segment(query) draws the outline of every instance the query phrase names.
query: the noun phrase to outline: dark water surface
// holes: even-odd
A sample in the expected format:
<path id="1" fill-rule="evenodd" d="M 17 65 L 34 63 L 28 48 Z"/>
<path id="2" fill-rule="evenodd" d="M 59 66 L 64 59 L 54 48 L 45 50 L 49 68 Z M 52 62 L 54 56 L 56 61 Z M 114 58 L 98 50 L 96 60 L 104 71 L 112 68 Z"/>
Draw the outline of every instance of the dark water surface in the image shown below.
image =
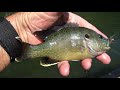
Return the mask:
<path id="1" fill-rule="evenodd" d="M 47 68 L 39 66 L 39 60 L 33 60 L 31 61 L 25 61 L 20 63 L 14 62 L 9 65 L 4 71 L 0 72 L 0 77 L 3 78 L 22 78 L 62 78 L 58 71 L 57 66 L 47 67 Z M 110 50 L 107 52 L 111 57 L 112 60 L 110 64 L 109 65 L 105 65 L 95 59 L 93 59 L 92 66 L 88 73 L 86 74 L 82 68 L 81 69 L 80 62 L 70 62 L 71 67 L 70 70 L 70 75 L 67 77 L 65 78 L 80 78 L 87 77 L 89 78 L 98 77 L 98 78 L 120 67 L 120 38 L 118 38 L 111 46 L 111 50 Z M 85 19 L 87 20 L 94 25 L 100 30 L 108 36 L 108 37 L 120 32 L 120 12 L 74 12 L 79 15 Z M 5 14 L 6 13 L 1 13 L 1 16 L 4 16 Z"/>

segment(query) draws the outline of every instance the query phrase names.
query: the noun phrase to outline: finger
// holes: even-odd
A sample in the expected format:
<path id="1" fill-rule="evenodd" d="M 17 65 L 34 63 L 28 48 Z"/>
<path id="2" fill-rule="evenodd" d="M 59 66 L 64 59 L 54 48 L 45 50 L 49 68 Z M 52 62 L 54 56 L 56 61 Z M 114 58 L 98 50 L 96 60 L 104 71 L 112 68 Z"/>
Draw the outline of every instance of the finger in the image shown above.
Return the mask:
<path id="1" fill-rule="evenodd" d="M 31 21 L 33 30 L 32 31 L 34 32 L 48 29 L 49 28 L 55 24 L 57 20 L 61 17 L 63 13 L 61 12 L 33 12 L 32 14 L 31 12 L 31 17 L 33 17 L 29 20 Z"/>
<path id="2" fill-rule="evenodd" d="M 103 53 L 103 54 L 96 57 L 98 60 L 104 64 L 109 64 L 111 62 L 111 58 L 109 57 L 110 56 L 105 53 Z"/>
<path id="3" fill-rule="evenodd" d="M 92 59 L 85 59 L 82 61 L 81 62 L 82 67 L 86 70 L 89 70 L 91 67 Z"/>
<path id="4" fill-rule="evenodd" d="M 63 61 L 59 63 L 58 66 L 59 71 L 61 75 L 66 76 L 70 75 L 69 74 L 70 65 L 69 65 L 68 61 Z"/>

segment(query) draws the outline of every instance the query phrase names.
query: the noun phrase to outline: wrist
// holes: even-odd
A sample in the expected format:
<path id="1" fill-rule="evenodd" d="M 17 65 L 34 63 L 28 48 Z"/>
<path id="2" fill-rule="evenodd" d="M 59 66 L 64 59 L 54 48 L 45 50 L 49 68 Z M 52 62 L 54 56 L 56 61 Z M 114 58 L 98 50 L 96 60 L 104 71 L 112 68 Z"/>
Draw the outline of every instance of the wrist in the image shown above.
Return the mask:
<path id="1" fill-rule="evenodd" d="M 35 44 L 36 40 L 37 41 L 35 36 L 33 34 L 36 30 L 40 30 L 41 29 L 32 23 L 36 23 L 33 21 L 38 21 L 38 17 L 37 19 L 33 17 L 36 16 L 34 12 L 18 12 L 20 13 L 16 13 L 7 17 L 6 19 L 9 21 L 10 21 L 10 22 L 18 34 L 18 35 L 22 41 L 30 44 Z M 32 40 L 33 42 L 34 43 L 31 42 Z"/>
<path id="2" fill-rule="evenodd" d="M 14 38 L 18 36 L 18 35 L 13 27 L 10 23 L 10 22 L 5 19 L 6 18 L 0 17 L 0 37 L 1 35 L 0 40 L 0 60 L 1 58 L 0 67 L 0 71 L 5 68 L 7 64 L 8 65 L 10 63 L 10 59 L 11 61 L 15 60 L 13 59 L 17 57 L 22 53 L 20 51 L 22 50 L 22 46 L 20 42 Z M 17 50 L 20 52 L 15 51 Z"/>
<path id="3" fill-rule="evenodd" d="M 10 21 L 11 25 L 13 26 L 16 31 L 18 35 L 21 39 L 23 42 L 27 42 L 27 38 L 26 40 L 27 36 L 26 38 L 27 35 L 24 34 L 26 34 L 25 29 L 26 31 L 26 26 L 25 25 L 27 24 L 24 24 L 25 22 L 24 18 L 26 17 L 22 16 L 26 14 L 23 12 L 18 12 L 20 13 L 16 13 L 5 18 L 9 21 Z"/>

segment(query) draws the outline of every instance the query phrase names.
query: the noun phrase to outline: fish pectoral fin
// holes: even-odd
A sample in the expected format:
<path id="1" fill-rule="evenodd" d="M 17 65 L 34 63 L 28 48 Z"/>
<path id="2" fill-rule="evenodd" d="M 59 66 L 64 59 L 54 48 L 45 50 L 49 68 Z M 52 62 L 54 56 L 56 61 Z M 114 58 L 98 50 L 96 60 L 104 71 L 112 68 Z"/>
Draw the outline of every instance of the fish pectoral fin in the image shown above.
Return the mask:
<path id="1" fill-rule="evenodd" d="M 47 67 L 55 65 L 59 63 L 60 62 L 56 62 L 52 59 L 48 58 L 43 58 L 45 59 L 40 60 L 40 65 L 44 67 Z"/>

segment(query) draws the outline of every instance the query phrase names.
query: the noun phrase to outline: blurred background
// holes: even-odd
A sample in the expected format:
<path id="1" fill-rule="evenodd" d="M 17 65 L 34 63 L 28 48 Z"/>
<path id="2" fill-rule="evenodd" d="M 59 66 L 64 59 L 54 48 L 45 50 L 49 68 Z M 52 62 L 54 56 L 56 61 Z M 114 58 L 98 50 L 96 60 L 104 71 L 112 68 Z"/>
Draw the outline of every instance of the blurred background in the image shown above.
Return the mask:
<path id="1" fill-rule="evenodd" d="M 48 68 L 40 66 L 39 63 L 40 60 L 36 60 L 26 61 L 18 63 L 16 62 L 12 62 L 6 69 L 1 72 L 0 73 L 0 78 L 99 78 L 105 75 L 114 70 L 118 69 L 120 66 L 120 35 L 119 38 L 112 43 L 111 48 L 112 49 L 107 52 L 110 55 L 112 60 L 110 64 L 109 65 L 105 65 L 98 61 L 94 58 L 92 62 L 92 66 L 90 70 L 86 73 L 82 68 L 80 64 L 80 62 L 70 62 L 70 75 L 67 77 L 62 77 L 59 73 L 57 66 L 47 67 Z M 116 34 L 120 33 L 120 12 L 73 12 L 75 13 L 82 17 L 98 28 L 100 30 L 109 37 L 115 34 Z M 0 12 L 0 16 L 7 16 L 14 13 L 15 12 Z"/>

